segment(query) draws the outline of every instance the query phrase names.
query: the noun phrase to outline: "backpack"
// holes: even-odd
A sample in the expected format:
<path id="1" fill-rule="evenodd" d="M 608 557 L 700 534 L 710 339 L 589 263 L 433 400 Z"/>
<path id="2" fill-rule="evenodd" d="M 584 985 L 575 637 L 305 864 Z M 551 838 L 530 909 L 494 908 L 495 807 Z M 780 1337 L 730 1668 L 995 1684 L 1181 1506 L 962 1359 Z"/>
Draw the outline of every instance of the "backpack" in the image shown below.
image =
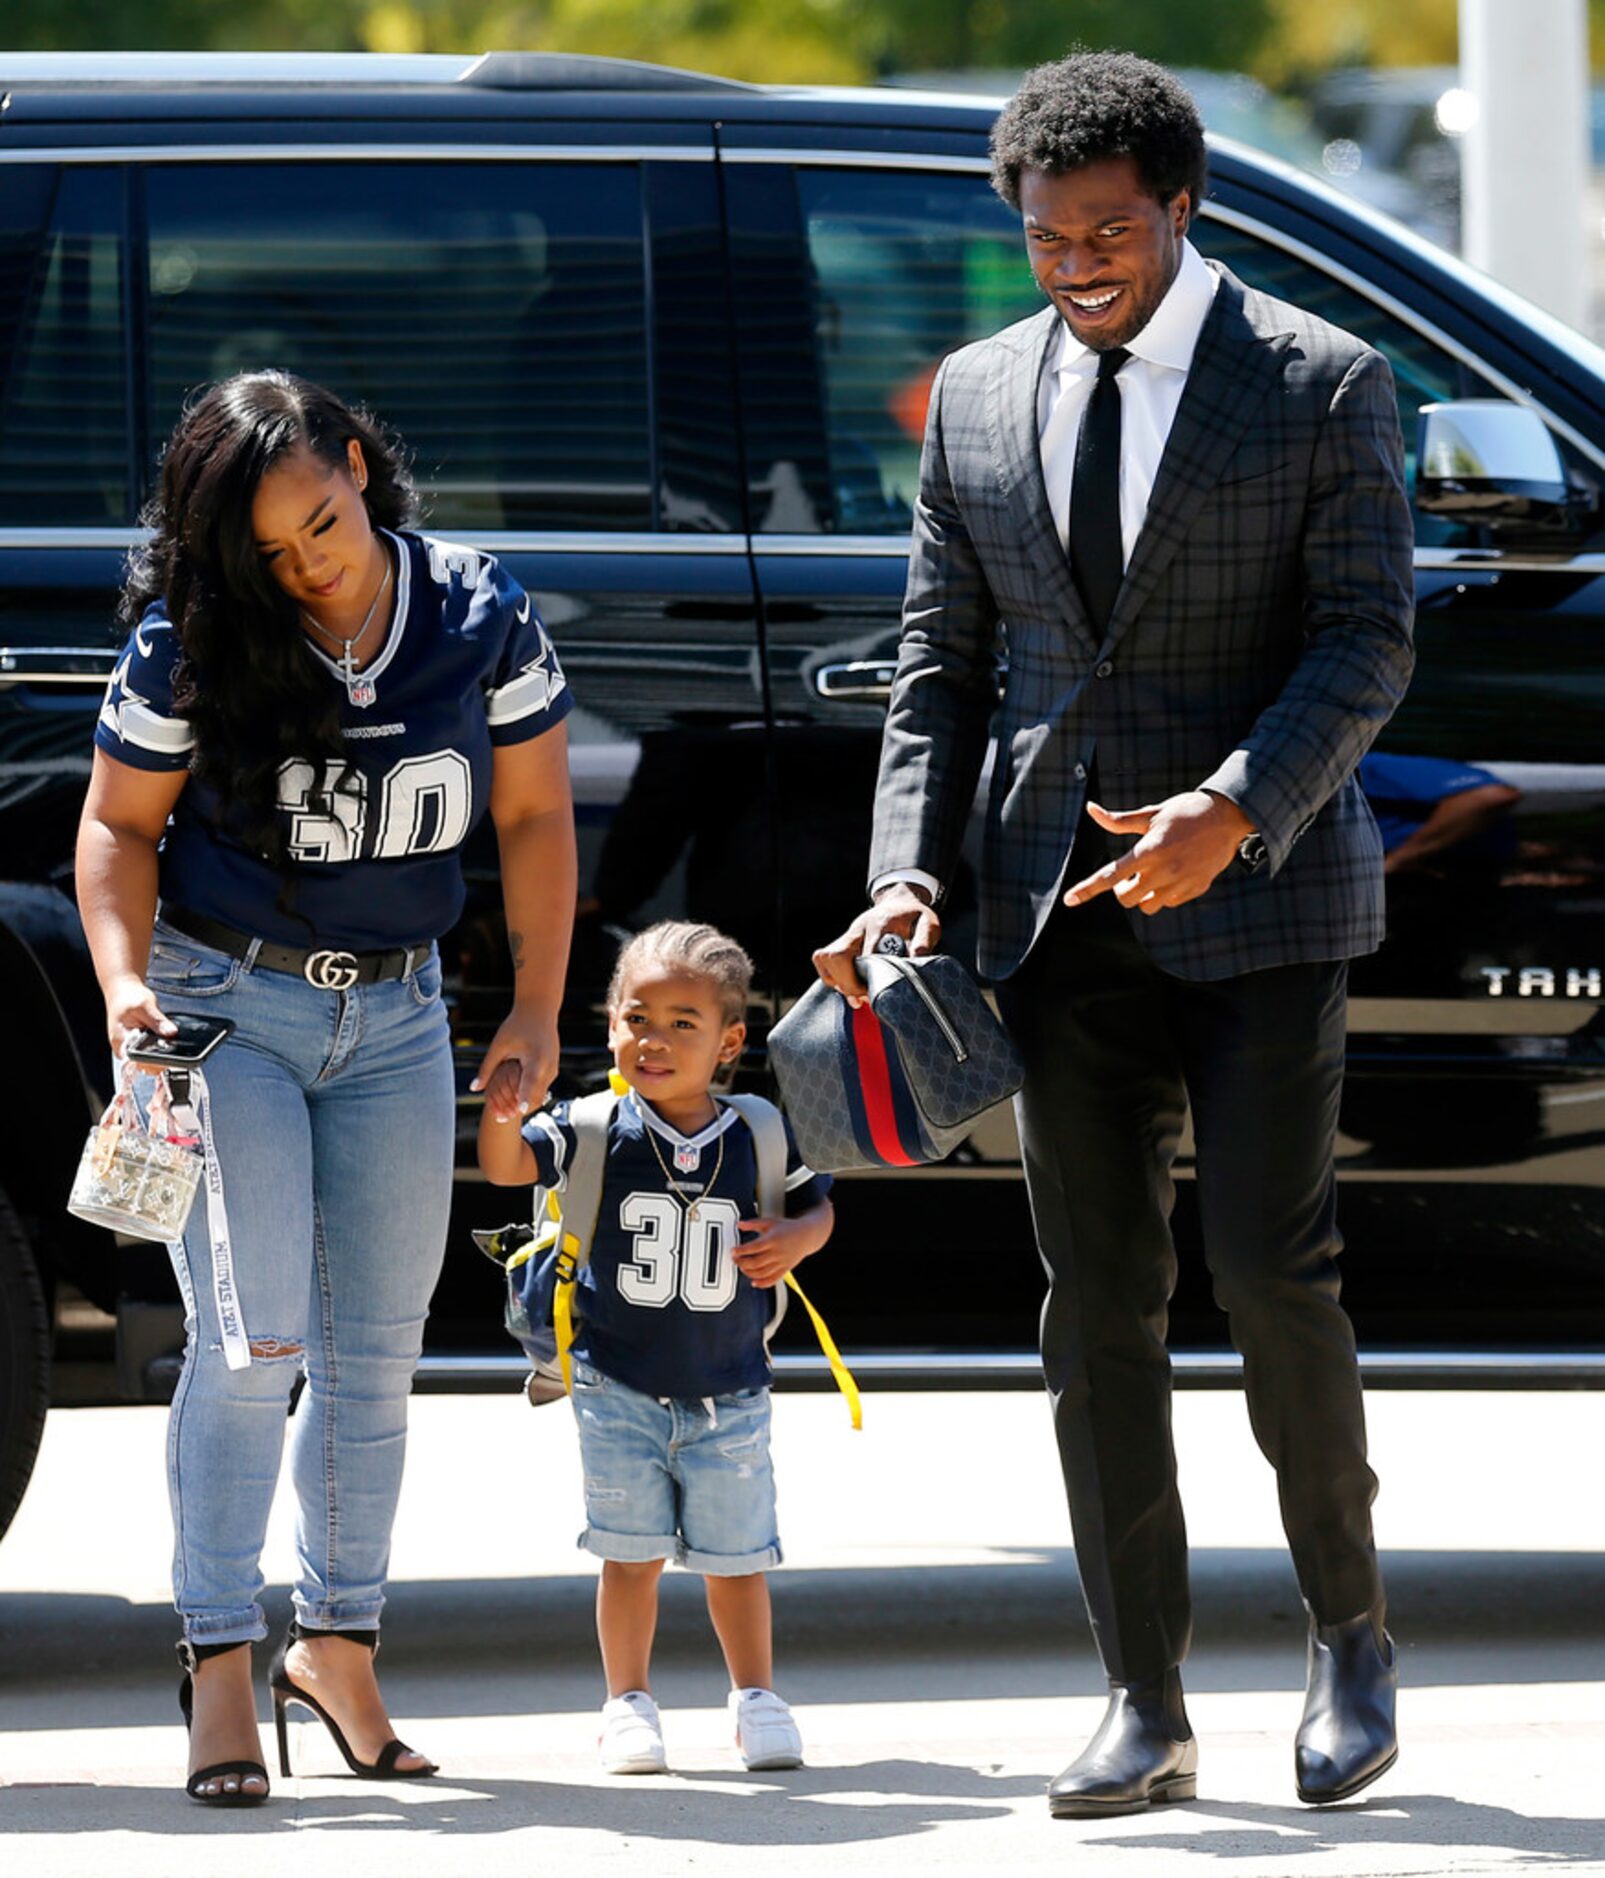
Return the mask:
<path id="1" fill-rule="evenodd" d="M 566 1165 L 562 1198 L 553 1190 L 546 1191 L 544 1220 L 472 1234 L 478 1247 L 504 1268 L 508 1287 L 504 1323 L 533 1364 L 526 1392 L 535 1407 L 572 1392 L 571 1348 L 575 1334 L 575 1301 L 579 1275 L 588 1263 L 600 1208 L 606 1168 L 608 1129 L 621 1092 L 613 1087 L 570 1102 L 568 1120 L 577 1140 Z M 760 1216 L 778 1218 L 785 1215 L 787 1140 L 781 1112 L 762 1096 L 725 1094 L 718 1098 L 746 1121 L 753 1138 L 757 1171 L 757 1203 Z M 788 1292 L 795 1293 L 809 1316 L 836 1383 L 847 1400 L 854 1429 L 862 1429 L 859 1391 L 819 1313 L 789 1271 L 775 1291 L 775 1307 L 763 1335 L 766 1345 L 785 1316 Z"/>

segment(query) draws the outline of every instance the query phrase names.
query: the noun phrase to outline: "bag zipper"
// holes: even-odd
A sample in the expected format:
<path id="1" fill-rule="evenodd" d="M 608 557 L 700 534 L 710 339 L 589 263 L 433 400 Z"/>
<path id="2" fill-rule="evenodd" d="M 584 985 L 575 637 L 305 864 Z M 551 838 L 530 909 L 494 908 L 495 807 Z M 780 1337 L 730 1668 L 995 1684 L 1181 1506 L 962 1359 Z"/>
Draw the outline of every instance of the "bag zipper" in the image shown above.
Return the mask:
<path id="1" fill-rule="evenodd" d="M 887 960 L 912 988 L 926 1007 L 955 1056 L 955 1060 L 962 1064 L 967 1060 L 969 1053 L 958 1031 L 946 1014 L 932 989 L 924 982 L 918 967 L 909 960 L 889 956 Z"/>

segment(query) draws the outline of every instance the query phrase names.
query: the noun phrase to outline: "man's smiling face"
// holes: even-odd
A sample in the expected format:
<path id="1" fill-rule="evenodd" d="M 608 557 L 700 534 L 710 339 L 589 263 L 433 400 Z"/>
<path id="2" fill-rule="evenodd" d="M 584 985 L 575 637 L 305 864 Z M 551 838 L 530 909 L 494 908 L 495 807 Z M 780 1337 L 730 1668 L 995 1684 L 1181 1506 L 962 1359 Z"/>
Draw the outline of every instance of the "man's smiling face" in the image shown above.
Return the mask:
<path id="1" fill-rule="evenodd" d="M 1133 158 L 1119 156 L 1058 173 L 1029 168 L 1020 173 L 1019 196 L 1028 252 L 1035 278 L 1082 344 L 1098 352 L 1124 346 L 1148 324 L 1175 278 L 1192 207 L 1190 194 L 1185 188 L 1164 205 L 1145 189 Z"/>

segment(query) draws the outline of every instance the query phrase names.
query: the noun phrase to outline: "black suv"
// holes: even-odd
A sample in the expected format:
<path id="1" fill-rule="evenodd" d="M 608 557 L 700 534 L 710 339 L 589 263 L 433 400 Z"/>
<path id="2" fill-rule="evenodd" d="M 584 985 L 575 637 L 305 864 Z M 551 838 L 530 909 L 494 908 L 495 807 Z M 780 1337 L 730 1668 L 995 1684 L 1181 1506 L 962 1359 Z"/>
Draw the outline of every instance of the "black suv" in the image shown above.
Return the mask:
<path id="1" fill-rule="evenodd" d="M 190 389 L 243 368 L 279 364 L 373 404 L 413 445 L 432 529 L 498 553 L 537 596 L 570 676 L 583 898 L 564 1016 L 565 1088 L 594 1084 L 605 1065 L 600 999 L 620 931 L 675 912 L 716 920 L 753 950 L 770 1017 L 810 979 L 809 951 L 860 907 L 881 712 L 891 670 L 928 385 L 943 354 L 1036 308 L 1017 223 L 988 187 L 989 105 L 903 92 L 768 89 L 609 61 L 556 58 L 0 58 L 0 903 L 11 1100 L 0 1148 L 0 1526 L 24 1486 L 53 1372 L 56 1400 L 160 1397 L 175 1376 L 180 1315 L 160 1248 L 119 1245 L 62 1210 L 85 1131 L 108 1080 L 101 1012 L 70 898 L 69 856 L 100 692 L 114 656 L 113 598 L 158 447 Z M 1605 461 L 1605 354 L 1411 236 L 1272 161 L 1221 143 L 1194 239 L 1252 285 L 1301 303 L 1379 346 L 1396 372 L 1418 510 L 1419 673 L 1365 778 L 1389 842 L 1390 940 L 1356 968 L 1341 1159 L 1348 1295 L 1371 1377 L 1597 1381 L 1605 1376 L 1605 718 L 1605 541 L 1594 493 Z M 1006 1110 L 942 1167 L 842 1182 L 837 1237 L 808 1282 L 866 1382 L 1029 1378 L 1040 1279 Z M 472 1172 L 473 1105 L 463 1101 L 457 1231 L 419 1380 L 438 1387 L 512 1380 L 519 1362 L 500 1329 L 496 1277 L 466 1237 L 509 1207 Z M 469 852 L 470 910 L 444 944 L 463 1080 L 509 995 L 492 853 Z M 1230 1379 L 1234 1365 L 1197 1259 L 1188 1259 L 1172 1322 L 1182 1373 Z M 797 1324 L 781 1372 L 818 1373 Z M 948 923 L 956 947 L 969 930 L 961 875 Z M 743 1075 L 764 1086 L 761 1021 Z M 1177 1232 L 1197 1237 L 1183 1178 Z"/>

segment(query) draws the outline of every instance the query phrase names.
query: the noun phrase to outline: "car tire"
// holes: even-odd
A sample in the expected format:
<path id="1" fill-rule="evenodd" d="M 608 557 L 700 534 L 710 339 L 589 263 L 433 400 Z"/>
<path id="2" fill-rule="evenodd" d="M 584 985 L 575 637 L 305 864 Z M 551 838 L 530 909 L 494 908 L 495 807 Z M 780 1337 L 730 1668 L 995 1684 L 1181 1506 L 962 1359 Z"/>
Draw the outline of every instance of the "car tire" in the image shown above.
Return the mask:
<path id="1" fill-rule="evenodd" d="M 34 1465 L 49 1403 L 51 1342 L 49 1317 L 38 1269 L 18 1218 L 4 1193 L 0 1191 L 0 1536 L 6 1531 L 22 1499 Z"/>

